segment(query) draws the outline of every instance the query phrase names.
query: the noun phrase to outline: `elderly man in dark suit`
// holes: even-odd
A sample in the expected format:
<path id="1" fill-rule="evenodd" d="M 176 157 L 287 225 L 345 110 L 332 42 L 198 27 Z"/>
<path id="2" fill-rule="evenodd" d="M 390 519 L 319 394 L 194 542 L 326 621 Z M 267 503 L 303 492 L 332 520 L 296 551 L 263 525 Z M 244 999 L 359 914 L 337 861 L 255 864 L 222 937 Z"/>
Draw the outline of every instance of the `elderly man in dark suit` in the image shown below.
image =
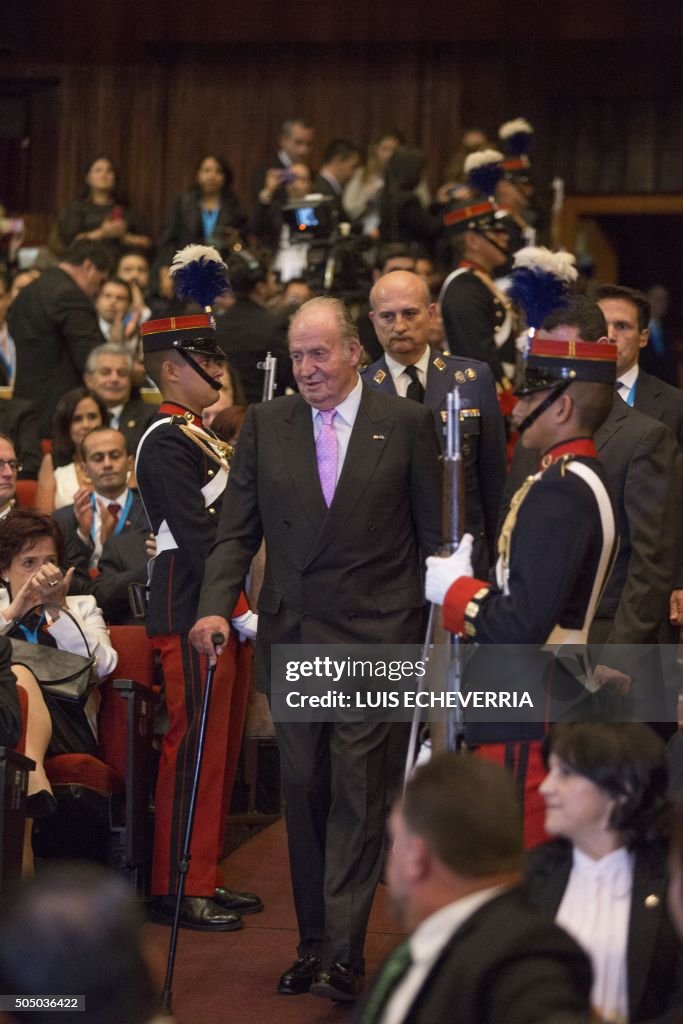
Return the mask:
<path id="1" fill-rule="evenodd" d="M 581 1024 L 589 1020 L 590 965 L 577 944 L 560 928 L 533 912 L 526 904 L 518 886 L 522 865 L 521 821 L 513 783 L 501 767 L 473 758 L 447 754 L 437 757 L 417 771 L 391 818 L 392 847 L 388 877 L 393 904 L 402 924 L 413 932 L 387 960 L 356 1019 L 357 1024 L 432 1024 L 446 1020 L 467 1024 L 547 1024 L 553 1021 Z"/>
<path id="2" fill-rule="evenodd" d="M 31 401 L 38 412 L 41 437 L 51 437 L 53 415 L 59 398 L 68 390 L 81 385 L 87 356 L 92 349 L 105 340 L 100 331 L 94 300 L 110 271 L 109 255 L 102 243 L 82 240 L 74 243 L 67 251 L 59 264 L 46 270 L 34 281 L 22 289 L 10 307 L 8 325 L 16 346 L 16 375 L 13 396 Z"/>
<path id="3" fill-rule="evenodd" d="M 128 452 L 134 457 L 138 443 L 158 411 L 158 405 L 148 403 L 139 398 L 131 398 L 133 361 L 128 351 L 119 345 L 108 343 L 97 347 L 88 356 L 83 377 L 85 385 L 91 389 L 105 402 L 109 415 L 109 425 L 123 434 L 126 441 Z"/>
<path id="4" fill-rule="evenodd" d="M 232 465 L 215 545 L 207 561 L 197 621 L 190 636 L 199 651 L 215 657 L 211 634 L 229 631 L 223 612 L 238 593 L 262 538 L 266 541 L 265 577 L 259 600 L 259 623 L 256 643 L 257 683 L 262 690 L 269 689 L 271 644 L 420 643 L 424 605 L 421 554 L 434 551 L 440 543 L 441 491 L 438 442 L 431 413 L 422 406 L 365 388 L 357 372 L 361 351 L 355 328 L 343 305 L 333 298 L 314 298 L 294 316 L 288 337 L 299 393 L 249 408 Z M 306 992 L 341 1000 L 353 1000 L 362 986 L 364 936 L 382 861 L 384 830 L 383 774 L 389 722 L 276 722 L 282 765 L 292 879 L 300 933 L 299 958 L 281 977 L 278 990 L 285 995 Z"/>
<path id="5" fill-rule="evenodd" d="M 383 356 L 364 370 L 364 380 L 370 387 L 421 402 L 432 411 L 443 448 L 445 448 L 445 425 L 447 396 L 456 383 L 460 387 L 463 409 L 461 413 L 462 449 L 465 478 L 465 530 L 474 536 L 473 564 L 477 573 L 485 576 L 495 560 L 496 531 L 506 476 L 505 432 L 492 372 L 488 365 L 479 361 L 444 355 L 429 347 L 428 339 L 436 314 L 426 282 L 414 272 L 396 270 L 380 278 L 372 288 L 370 317 L 384 352 Z"/>

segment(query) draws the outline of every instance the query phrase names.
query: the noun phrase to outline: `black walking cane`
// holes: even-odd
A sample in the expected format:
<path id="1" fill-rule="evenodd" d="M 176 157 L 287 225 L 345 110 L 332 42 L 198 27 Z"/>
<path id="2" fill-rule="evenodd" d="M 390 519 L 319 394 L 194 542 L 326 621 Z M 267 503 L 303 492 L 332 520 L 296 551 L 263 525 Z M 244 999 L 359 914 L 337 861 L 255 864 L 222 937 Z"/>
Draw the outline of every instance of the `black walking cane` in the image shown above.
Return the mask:
<path id="1" fill-rule="evenodd" d="M 190 851 L 205 739 L 215 668 L 215 664 L 208 667 L 201 713 L 194 772 L 184 834 L 183 847 L 177 869 L 177 887 L 175 911 L 170 940 L 165 980 L 161 1000 L 161 1008 L 163 1013 L 170 1015 L 172 1000 L 172 984 L 178 936 L 181 907 L 191 855 Z M 220 631 L 212 634 L 211 641 L 214 648 L 225 644 L 225 637 Z"/>

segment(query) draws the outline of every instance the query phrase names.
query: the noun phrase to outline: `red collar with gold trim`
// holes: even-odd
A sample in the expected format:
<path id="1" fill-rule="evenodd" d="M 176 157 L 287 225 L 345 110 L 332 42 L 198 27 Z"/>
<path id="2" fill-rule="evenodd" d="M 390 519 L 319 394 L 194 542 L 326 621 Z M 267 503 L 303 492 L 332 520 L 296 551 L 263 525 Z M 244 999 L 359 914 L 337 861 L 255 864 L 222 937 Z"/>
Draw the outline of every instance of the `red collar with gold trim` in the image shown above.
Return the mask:
<path id="1" fill-rule="evenodd" d="M 480 265 L 475 262 L 468 259 L 462 259 L 458 265 L 458 269 L 468 269 L 480 272 L 488 275 L 487 271 Z"/>
<path id="2" fill-rule="evenodd" d="M 544 470 L 567 454 L 579 456 L 597 458 L 597 450 L 592 438 L 578 438 L 558 444 L 546 452 L 542 457 L 539 464 L 539 469 Z"/>
<path id="3" fill-rule="evenodd" d="M 184 418 L 195 426 L 202 428 L 202 422 L 200 417 L 194 412 L 183 406 L 173 402 L 163 402 L 159 408 L 159 414 L 163 415 L 180 416 Z"/>

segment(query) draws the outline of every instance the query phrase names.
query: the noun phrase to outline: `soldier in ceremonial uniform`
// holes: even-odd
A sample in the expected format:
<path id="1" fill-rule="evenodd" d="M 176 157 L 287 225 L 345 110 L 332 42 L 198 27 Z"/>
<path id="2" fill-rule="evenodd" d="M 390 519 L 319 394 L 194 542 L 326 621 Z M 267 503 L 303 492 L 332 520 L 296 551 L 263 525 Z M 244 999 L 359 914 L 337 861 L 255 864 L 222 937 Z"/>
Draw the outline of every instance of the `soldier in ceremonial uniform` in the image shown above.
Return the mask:
<path id="1" fill-rule="evenodd" d="M 429 347 L 428 339 L 436 314 L 426 283 L 415 272 L 396 270 L 380 278 L 371 291 L 371 319 L 384 352 L 383 356 L 362 371 L 365 383 L 378 390 L 420 401 L 432 410 L 443 451 L 446 442 L 445 429 L 447 396 L 455 384 L 460 386 L 463 408 L 461 413 L 462 447 L 465 482 L 465 529 L 474 536 L 473 563 L 478 573 L 486 576 L 495 559 L 495 540 L 506 473 L 505 434 L 503 419 L 498 405 L 493 375 L 488 365 L 477 360 L 445 355 Z"/>
<path id="2" fill-rule="evenodd" d="M 449 557 L 427 559 L 426 593 L 430 601 L 443 605 L 444 626 L 452 632 L 464 634 L 482 644 L 510 645 L 585 644 L 593 615 L 613 563 L 617 536 L 614 513 L 592 437 L 611 410 L 617 348 L 599 335 L 604 322 L 595 305 L 581 296 L 545 319 L 541 331 L 531 338 L 514 418 L 523 445 L 543 452 L 537 474 L 528 478 L 514 496 L 499 539 L 495 586 L 474 577 L 470 560 L 471 540 L 467 534 L 456 553 Z M 489 734 L 490 744 L 481 748 L 485 756 L 527 766 L 526 789 L 533 793 L 543 774 L 539 744 L 512 744 L 525 750 L 510 751 L 505 740 L 516 740 L 515 725 L 500 725 L 499 735 Z M 540 800 L 535 809 L 541 817 Z"/>
<path id="3" fill-rule="evenodd" d="M 485 193 L 467 187 L 458 192 L 444 215 L 443 221 L 459 259 L 456 269 L 447 276 L 440 293 L 439 304 L 450 352 L 455 355 L 488 363 L 498 384 L 502 387 L 503 381 L 513 379 L 515 367 L 514 326 L 511 304 L 493 281 L 493 272 L 507 264 L 509 249 L 508 218 Z M 500 177 L 502 155 L 493 150 L 469 156 L 465 166 L 470 176 L 482 168 L 469 166 L 472 161 L 488 158 Z"/>
<path id="4" fill-rule="evenodd" d="M 145 368 L 161 391 L 164 401 L 140 443 L 137 464 L 138 485 L 156 540 L 146 627 L 162 662 L 169 727 L 163 743 L 156 794 L 155 833 L 152 885 L 154 919 L 164 921 L 172 920 L 177 867 L 180 856 L 194 765 L 206 664 L 190 644 L 187 636 L 195 619 L 205 560 L 213 543 L 228 475 L 230 449 L 202 426 L 201 412 L 216 400 L 225 355 L 216 343 L 213 317 L 200 315 L 145 322 L 142 328 Z M 230 797 L 239 751 L 246 708 L 249 674 L 237 665 L 243 660 L 237 636 L 232 632 L 215 673 L 194 825 L 190 864 L 181 911 L 181 925 L 198 930 L 225 931 L 241 927 L 240 915 L 263 909 L 258 897 L 224 888 L 217 873 Z M 247 636 L 255 634 L 252 615 L 243 595 L 232 613 L 232 625 Z"/>

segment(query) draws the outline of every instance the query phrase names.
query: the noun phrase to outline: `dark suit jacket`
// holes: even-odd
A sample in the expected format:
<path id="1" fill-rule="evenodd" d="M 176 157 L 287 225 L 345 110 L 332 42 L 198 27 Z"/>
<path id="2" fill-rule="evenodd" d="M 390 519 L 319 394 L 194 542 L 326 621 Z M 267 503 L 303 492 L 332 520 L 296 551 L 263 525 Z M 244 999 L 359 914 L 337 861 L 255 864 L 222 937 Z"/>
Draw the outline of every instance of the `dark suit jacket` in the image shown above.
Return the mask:
<path id="1" fill-rule="evenodd" d="M 444 355 L 433 350 L 428 368 L 424 404 L 433 411 L 437 433 L 444 451 L 446 446 L 445 421 L 447 397 L 456 382 L 455 374 L 460 373 L 462 380 L 460 386 L 463 407 L 476 412 L 476 416 L 461 415 L 462 451 L 465 476 L 465 529 L 475 537 L 473 564 L 477 576 L 487 576 L 489 568 L 495 561 L 495 545 L 497 525 L 506 477 L 505 431 L 491 370 L 485 363 Z M 372 388 L 396 395 L 395 385 L 384 356 L 363 371 L 364 381 Z"/>
<path id="2" fill-rule="evenodd" d="M 440 297 L 440 307 L 449 348 L 452 354 L 485 362 L 490 366 L 497 382 L 502 379 L 501 354 L 494 341 L 494 329 L 505 321 L 505 310 L 502 304 L 479 277 L 471 270 L 457 275 L 447 286 Z"/>
<path id="3" fill-rule="evenodd" d="M 665 845 L 659 844 L 636 852 L 627 946 L 629 1020 L 632 1024 L 657 1018 L 680 1005 L 683 992 L 683 948 L 676 935 L 667 910 L 666 899 L 667 882 Z M 527 855 L 526 890 L 529 903 L 540 910 L 550 920 L 554 920 L 569 880 L 572 864 L 572 848 L 569 842 L 558 840 L 539 846 Z"/>
<path id="4" fill-rule="evenodd" d="M 315 178 L 313 183 L 312 192 L 321 194 L 327 198 L 331 199 L 339 222 L 350 220 L 342 202 L 343 189 L 337 190 L 329 180 L 319 173 Z"/>
<path id="5" fill-rule="evenodd" d="M 279 155 L 275 155 L 271 161 L 259 165 L 252 175 L 251 180 L 251 195 L 252 209 L 258 204 L 258 197 L 260 192 L 264 186 L 267 171 L 271 169 L 285 169 L 285 165 L 280 158 Z"/>
<path id="6" fill-rule="evenodd" d="M 159 405 L 148 403 L 141 399 L 130 399 L 123 408 L 120 418 L 118 429 L 126 438 L 128 453 L 135 456 L 138 443 L 150 424 L 157 414 Z"/>
<path id="7" fill-rule="evenodd" d="M 21 291 L 8 312 L 8 326 L 16 346 L 17 365 L 14 397 L 25 399 L 33 403 L 38 412 L 41 437 L 51 437 L 55 406 L 64 393 L 72 388 L 81 386 L 87 356 L 93 348 L 106 341 L 100 330 L 94 304 L 65 271 L 53 266 Z"/>
<path id="8" fill-rule="evenodd" d="M 259 361 L 263 361 L 269 350 L 278 360 L 276 375 L 277 385 L 276 394 L 283 395 L 286 387 L 295 387 L 285 333 L 276 319 L 265 309 L 246 297 L 239 297 L 234 305 L 216 319 L 216 340 L 225 352 L 229 362 L 239 375 L 248 404 L 261 401 L 263 392 L 264 372 L 256 367 Z"/>
<path id="9" fill-rule="evenodd" d="M 515 888 L 495 897 L 474 913 L 455 933 L 436 962 L 404 1019 L 403 1024 L 441 1024 L 446 1021 L 461 1024 L 549 1024 L 553 1022 L 588 1022 L 591 973 L 587 957 L 567 934 L 529 909 L 520 890 Z M 360 1005 L 356 1021 L 361 1021 L 364 1004 Z"/>
<path id="10" fill-rule="evenodd" d="M 683 450 L 683 391 L 664 382 L 640 369 L 637 378 L 634 397 L 634 408 L 643 413 L 653 417 L 668 426 L 677 438 L 679 444 Z"/>
<path id="11" fill-rule="evenodd" d="M 74 505 L 69 505 L 55 511 L 53 517 L 59 526 L 65 542 L 65 560 L 69 565 L 74 564 L 80 567 L 85 566 L 86 574 L 89 559 L 93 550 L 91 542 L 84 544 L 78 535 L 78 525 L 74 513 Z M 141 529 L 149 533 L 151 529 L 138 491 L 134 489 L 131 509 L 121 532 Z"/>
<path id="12" fill-rule="evenodd" d="M 670 429 L 629 407 L 615 394 L 611 413 L 594 438 L 616 508 L 620 543 L 617 558 L 596 614 L 596 619 L 612 620 L 607 641 L 613 644 L 655 643 L 660 639 L 662 626 L 668 622 L 668 603 L 671 590 L 681 582 L 680 558 L 683 470 L 680 451 Z M 537 471 L 539 453 L 517 444 L 506 489 L 506 506 L 526 476 Z"/>
<path id="13" fill-rule="evenodd" d="M 9 437 L 14 447 L 17 457 L 23 467 L 18 479 L 37 479 L 42 457 L 41 438 L 37 414 L 32 402 L 14 398 L 0 401 L 0 432 Z"/>
<path id="14" fill-rule="evenodd" d="M 198 190 L 191 189 L 176 198 L 159 238 L 159 262 L 163 265 L 168 265 L 176 251 L 190 244 L 206 244 Z M 224 237 L 231 228 L 242 234 L 246 231 L 248 219 L 240 204 L 236 195 L 227 190 L 222 200 L 213 234 L 217 241 L 217 248 L 221 249 Z M 209 243 L 216 244 L 216 240 Z"/>
<path id="15" fill-rule="evenodd" d="M 256 645 L 258 686 L 269 689 L 271 643 L 419 643 L 422 636 L 423 558 L 439 547 L 441 527 L 441 477 L 438 442 L 430 412 L 417 404 L 364 388 L 342 471 L 330 509 L 325 504 L 318 476 L 311 407 L 298 394 L 249 407 L 231 468 L 215 544 L 207 560 L 198 615 L 222 614 L 235 603 L 251 561 L 264 537 L 266 541 L 265 575 L 259 599 L 259 625 Z"/>
<path id="16" fill-rule="evenodd" d="M 132 614 L 128 593 L 129 585 L 135 583 L 146 585 L 148 580 L 148 557 L 145 541 L 150 535 L 149 528 L 136 528 L 111 537 L 106 541 L 98 565 L 99 575 L 92 579 L 88 574 L 88 564 L 86 556 L 71 563 L 77 565 L 70 592 L 76 594 L 90 594 L 94 596 L 108 625 L 139 625 L 141 621 Z"/>

